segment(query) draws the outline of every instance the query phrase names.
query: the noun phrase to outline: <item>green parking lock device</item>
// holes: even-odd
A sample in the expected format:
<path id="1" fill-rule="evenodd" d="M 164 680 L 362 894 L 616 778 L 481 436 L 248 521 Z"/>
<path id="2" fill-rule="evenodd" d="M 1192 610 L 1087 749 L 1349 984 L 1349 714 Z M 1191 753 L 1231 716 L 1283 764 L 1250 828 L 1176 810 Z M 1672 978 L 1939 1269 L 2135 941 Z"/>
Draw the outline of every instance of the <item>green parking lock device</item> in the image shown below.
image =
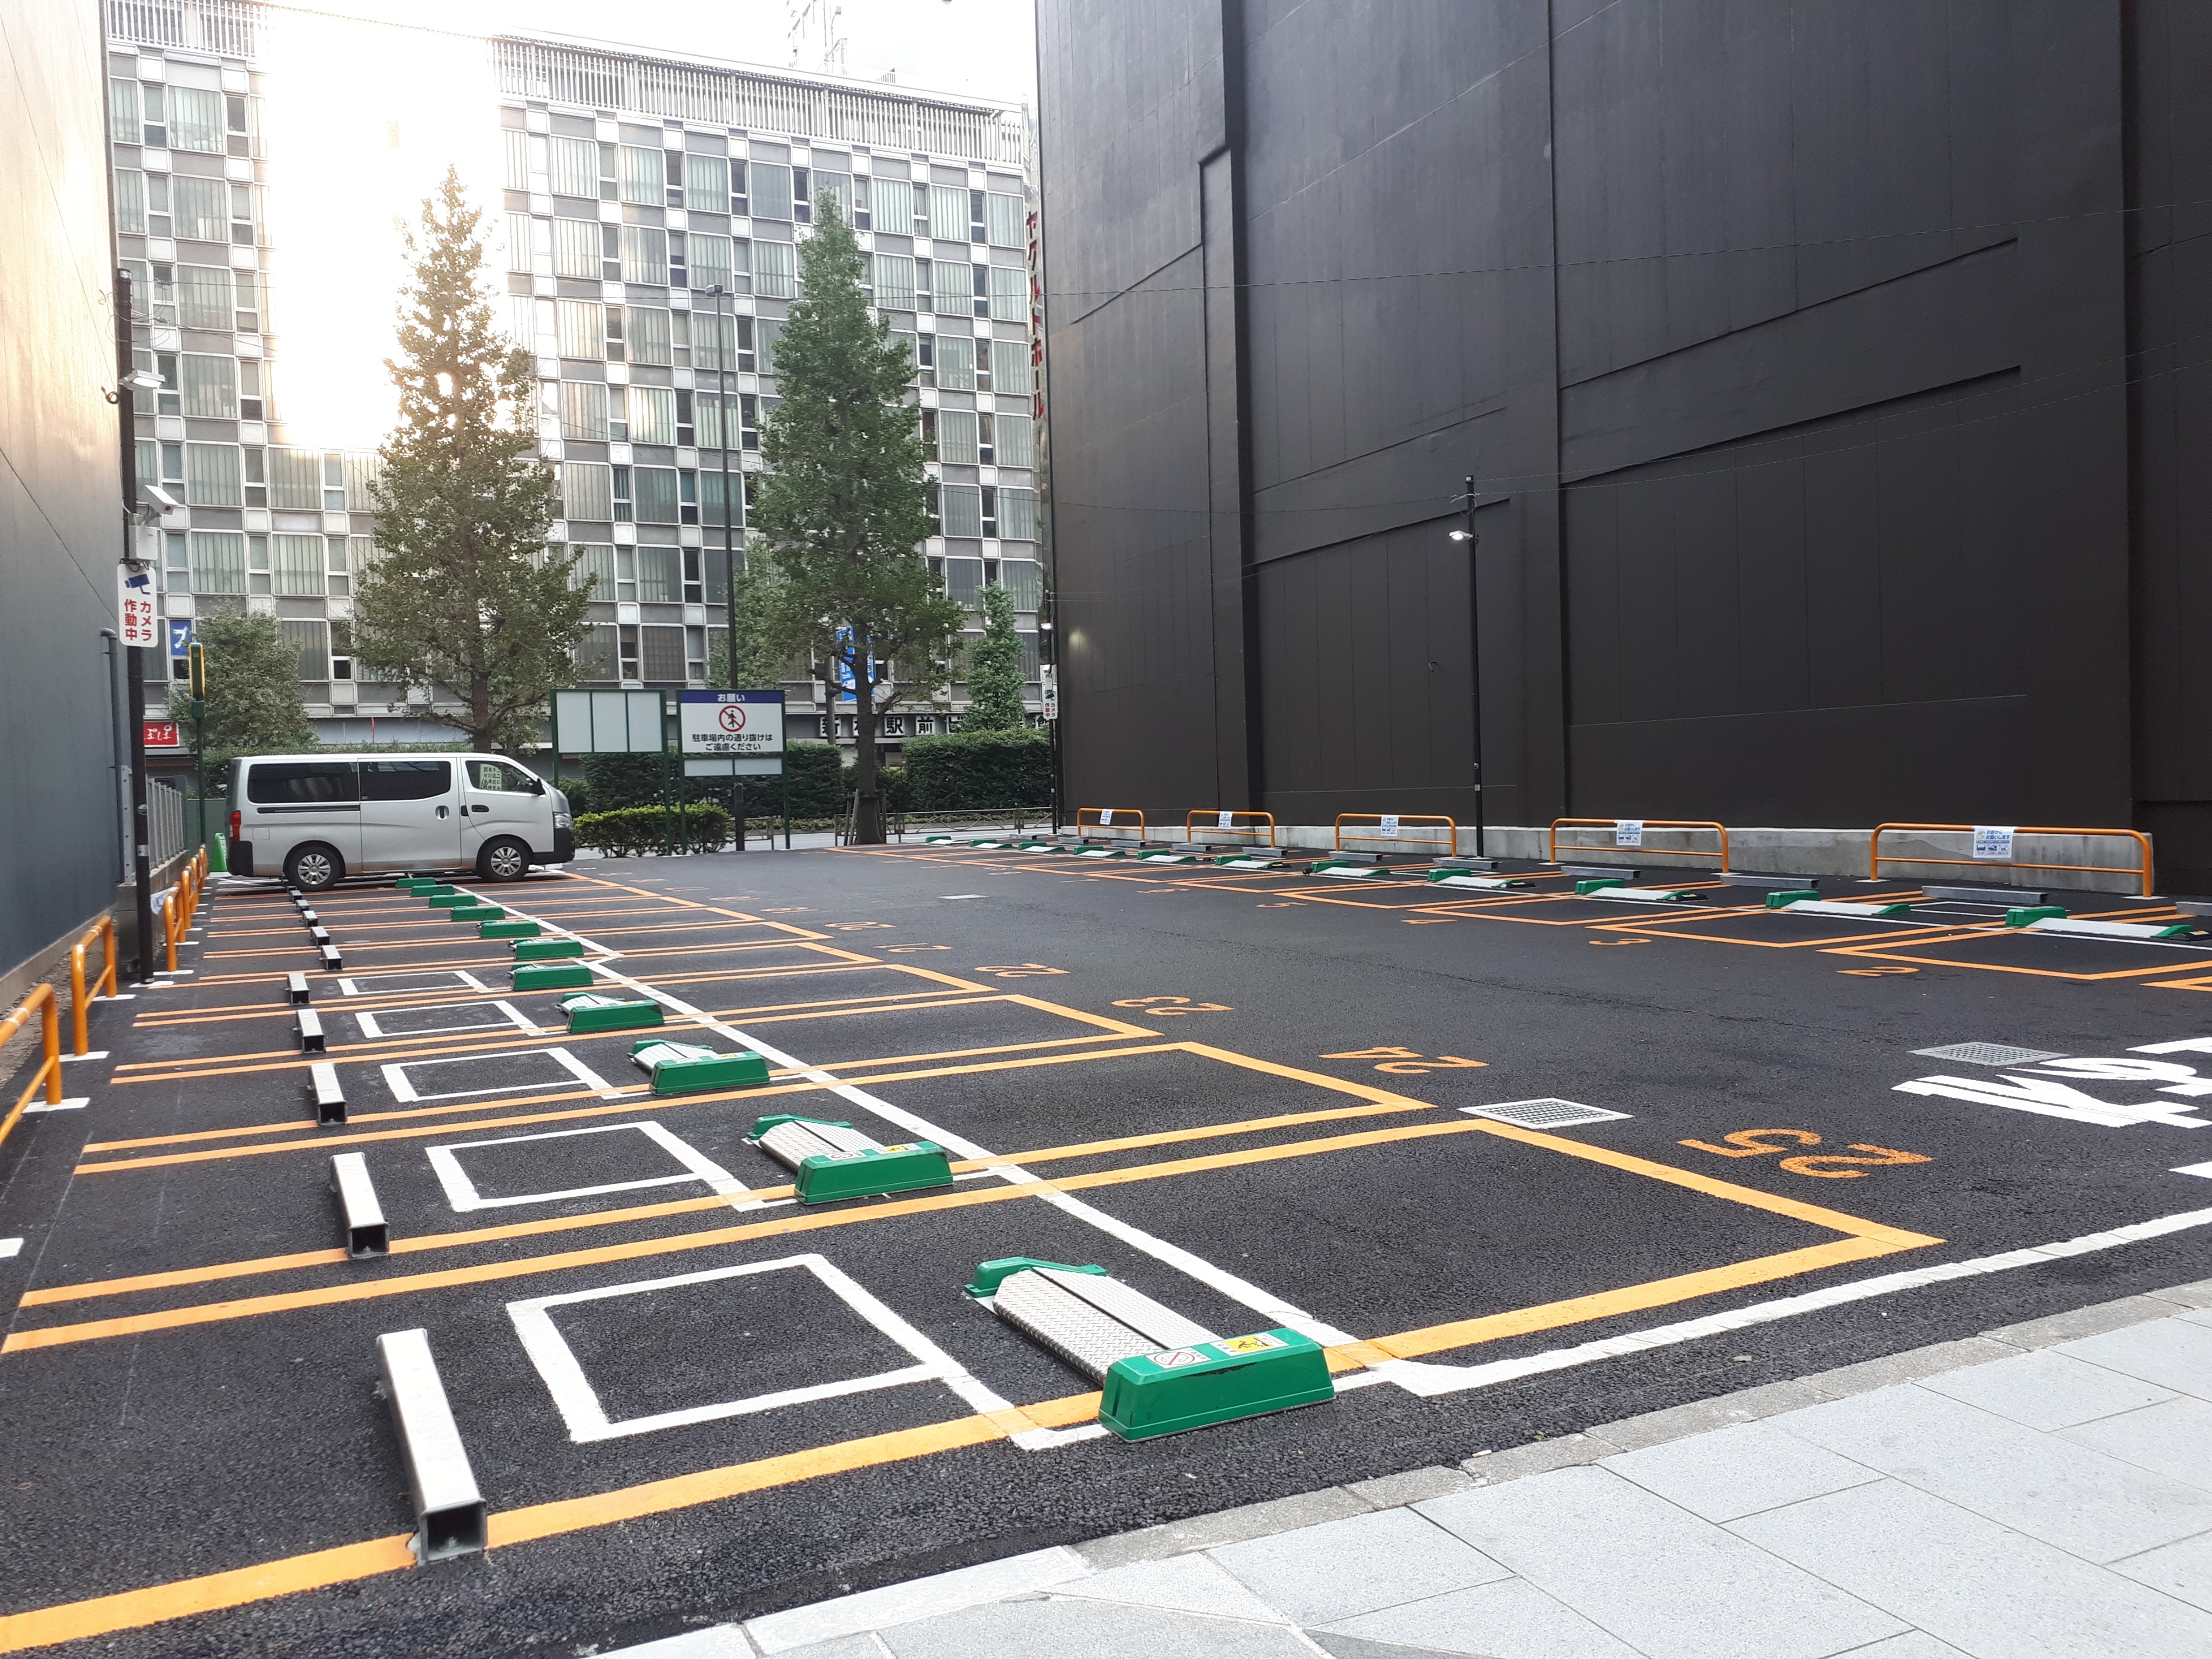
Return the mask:
<path id="1" fill-rule="evenodd" d="M 811 1119 L 793 1115 L 773 1115 L 757 1120 L 750 1139 L 794 1172 L 796 1194 L 802 1203 L 821 1203 L 950 1184 L 953 1178 L 945 1149 L 927 1140 L 884 1146 L 845 1122 Z"/>
<path id="2" fill-rule="evenodd" d="M 542 932 L 540 924 L 533 921 L 503 919 L 483 921 L 479 927 L 479 938 L 486 939 L 525 939 L 536 938 Z"/>
<path id="3" fill-rule="evenodd" d="M 448 912 L 450 919 L 458 921 L 474 923 L 497 922 L 505 919 L 507 913 L 503 908 L 494 905 L 479 903 L 452 908 Z"/>
<path id="4" fill-rule="evenodd" d="M 560 1006 L 568 1017 L 568 1030 L 574 1036 L 663 1024 L 663 1012 L 659 1004 L 648 1000 L 630 1000 L 599 993 L 578 993 L 561 999 Z"/>
<path id="5" fill-rule="evenodd" d="M 657 1038 L 642 1040 L 632 1045 L 631 1061 L 651 1077 L 653 1093 L 658 1096 L 713 1090 L 766 1086 L 771 1079 L 766 1057 L 750 1052 L 723 1054 L 702 1046 Z"/>
<path id="6" fill-rule="evenodd" d="M 520 991 L 566 989 L 592 985 L 595 978 L 589 968 L 580 963 L 554 963 L 517 965 L 512 972 L 512 988 Z"/>
<path id="7" fill-rule="evenodd" d="M 514 946 L 514 959 L 518 962 L 544 961 L 559 958 L 580 957 L 585 952 L 585 946 L 580 939 L 550 938 L 532 939 L 528 942 L 518 943 Z"/>

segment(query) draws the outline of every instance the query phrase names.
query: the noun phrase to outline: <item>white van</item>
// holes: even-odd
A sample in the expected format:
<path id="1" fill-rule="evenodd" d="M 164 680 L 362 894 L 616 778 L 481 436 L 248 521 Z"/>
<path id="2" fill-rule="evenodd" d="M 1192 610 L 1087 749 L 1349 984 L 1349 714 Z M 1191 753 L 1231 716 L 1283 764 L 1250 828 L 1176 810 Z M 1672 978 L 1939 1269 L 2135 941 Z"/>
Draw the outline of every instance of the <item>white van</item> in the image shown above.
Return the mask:
<path id="1" fill-rule="evenodd" d="M 304 891 L 325 890 L 349 873 L 472 870 L 482 880 L 520 880 L 532 865 L 564 864 L 574 857 L 573 820 L 566 795 L 511 759 L 476 754 L 327 754 L 240 757 L 232 768 L 228 869 L 235 875 L 279 877 Z"/>

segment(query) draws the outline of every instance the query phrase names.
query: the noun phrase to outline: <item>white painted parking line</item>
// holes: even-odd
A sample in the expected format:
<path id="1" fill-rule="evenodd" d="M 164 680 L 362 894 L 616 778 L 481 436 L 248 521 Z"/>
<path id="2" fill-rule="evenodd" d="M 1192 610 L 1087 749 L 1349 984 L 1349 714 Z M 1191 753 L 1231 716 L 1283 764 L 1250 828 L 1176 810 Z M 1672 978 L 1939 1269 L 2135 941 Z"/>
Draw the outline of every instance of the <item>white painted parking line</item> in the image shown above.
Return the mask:
<path id="1" fill-rule="evenodd" d="M 624 1094 L 562 1047 L 539 1049 L 511 1050 L 488 1054 L 444 1056 L 437 1059 L 386 1064 L 380 1068 L 393 1098 L 404 1103 L 457 1099 L 558 1086 L 558 1079 L 544 1079 L 519 1082 L 513 1079 L 489 1087 L 438 1092 L 422 1092 L 410 1078 L 409 1073 L 422 1073 L 435 1067 L 493 1060 L 513 1062 L 532 1054 L 544 1054 L 569 1076 L 608 1099 L 620 1098 Z"/>
<path id="2" fill-rule="evenodd" d="M 544 1380 L 575 1443 L 588 1443 L 916 1382 L 941 1382 L 978 1413 L 1010 1409 L 1008 1403 L 984 1387 L 927 1336 L 819 1254 L 808 1255 L 516 1302 L 507 1307 L 520 1339 Z M 787 1270 L 808 1271 L 872 1327 L 908 1352 L 917 1363 L 890 1370 L 618 1421 L 610 1421 L 584 1370 L 547 1312 L 551 1308 L 653 1292 L 665 1289 Z"/>
<path id="3" fill-rule="evenodd" d="M 509 1023 L 528 1036 L 542 1035 L 540 1028 L 508 1001 L 496 1000 L 485 1003 L 458 1003 L 420 1005 L 357 1012 L 351 1016 L 364 1039 L 374 1041 L 390 1037 L 411 1038 L 495 1029 Z M 386 1030 L 384 1022 L 400 1015 L 424 1012 L 465 1016 L 478 1012 L 496 1012 L 500 1018 L 467 1020 L 464 1023 L 430 1024 L 397 1032 Z"/>
<path id="4" fill-rule="evenodd" d="M 702 1183 L 721 1196 L 745 1190 L 743 1182 L 656 1121 L 643 1121 L 435 1146 L 424 1149 L 454 1211 L 462 1212 L 541 1203 L 676 1184 Z M 471 1150 L 626 1132 L 640 1132 L 681 1165 L 678 1173 L 499 1198 L 486 1198 L 481 1195 L 455 1155 Z"/>
<path id="5" fill-rule="evenodd" d="M 392 969 L 386 972 L 341 977 L 337 982 L 342 994 L 346 996 L 386 994 L 396 992 L 446 989 L 459 985 L 483 993 L 494 989 L 460 969 Z M 411 981 L 416 983 L 380 983 L 386 981 Z"/>
<path id="6" fill-rule="evenodd" d="M 20 1237 L 0 1239 L 0 1260 L 14 1257 L 21 1252 L 25 1239 Z"/>

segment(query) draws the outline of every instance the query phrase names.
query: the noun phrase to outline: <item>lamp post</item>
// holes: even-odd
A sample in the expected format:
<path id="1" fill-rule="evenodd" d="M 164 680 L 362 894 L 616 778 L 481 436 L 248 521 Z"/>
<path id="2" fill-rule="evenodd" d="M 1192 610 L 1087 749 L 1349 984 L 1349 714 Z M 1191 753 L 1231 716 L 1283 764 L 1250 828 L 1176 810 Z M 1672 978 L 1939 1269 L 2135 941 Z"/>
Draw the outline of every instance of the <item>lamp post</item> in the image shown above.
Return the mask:
<path id="1" fill-rule="evenodd" d="M 1486 857 L 1479 592 L 1479 536 L 1475 528 L 1475 510 L 1478 500 L 1472 475 L 1466 477 L 1464 492 L 1457 499 L 1463 509 L 1463 526 L 1449 532 L 1450 539 L 1466 544 L 1468 558 L 1470 653 L 1470 695 L 1476 841 L 1475 855 L 1479 860 Z"/>
<path id="2" fill-rule="evenodd" d="M 717 386 L 717 434 L 720 458 L 725 589 L 725 672 L 733 690 L 737 678 L 735 658 L 736 606 L 732 503 L 731 498 L 728 435 L 729 418 L 727 382 L 730 357 L 734 349 L 734 328 L 726 325 L 723 304 L 728 290 L 718 283 L 704 291 L 714 298 Z M 744 782 L 732 775 L 731 801 L 736 851 L 745 851 Z"/>

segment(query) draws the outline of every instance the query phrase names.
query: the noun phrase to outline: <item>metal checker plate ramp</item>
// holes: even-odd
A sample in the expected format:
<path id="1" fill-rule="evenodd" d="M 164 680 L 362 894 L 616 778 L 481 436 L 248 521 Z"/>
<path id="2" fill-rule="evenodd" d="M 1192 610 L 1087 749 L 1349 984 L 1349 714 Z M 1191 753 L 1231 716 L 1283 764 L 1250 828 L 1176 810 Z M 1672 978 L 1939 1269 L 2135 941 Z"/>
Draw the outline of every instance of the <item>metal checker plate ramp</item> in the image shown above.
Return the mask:
<path id="1" fill-rule="evenodd" d="M 805 1158 L 814 1156 L 837 1155 L 879 1149 L 880 1144 L 856 1130 L 830 1124 L 806 1124 L 789 1122 L 775 1126 L 761 1138 L 760 1146 L 790 1168 L 797 1169 Z"/>
<path id="2" fill-rule="evenodd" d="M 1558 1098 L 1546 1097 L 1461 1109 L 1468 1115 L 1534 1129 L 1547 1129 L 1628 1118 L 1632 1115 Z"/>
<path id="3" fill-rule="evenodd" d="M 1914 1050 L 1915 1054 L 1949 1061 L 1990 1066 L 2007 1066 L 2032 1064 L 2063 1057 L 2062 1054 L 1990 1042 L 1975 1042 Z"/>
<path id="4" fill-rule="evenodd" d="M 992 1305 L 1000 1316 L 1096 1382 L 1102 1382 L 1114 1362 L 1134 1355 L 1214 1340 L 1214 1334 L 1128 1287 L 1098 1275 L 1061 1274 L 1032 1268 L 1010 1276 L 1000 1286 Z"/>

